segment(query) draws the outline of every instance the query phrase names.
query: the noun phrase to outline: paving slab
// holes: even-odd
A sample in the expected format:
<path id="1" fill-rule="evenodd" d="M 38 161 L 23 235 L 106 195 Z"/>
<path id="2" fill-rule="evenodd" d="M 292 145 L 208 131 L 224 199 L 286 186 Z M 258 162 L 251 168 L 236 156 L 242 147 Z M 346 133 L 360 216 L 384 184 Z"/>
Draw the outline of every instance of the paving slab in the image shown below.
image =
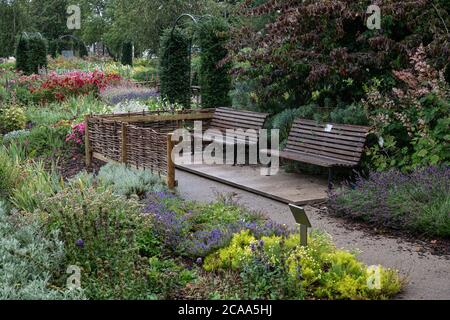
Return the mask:
<path id="1" fill-rule="evenodd" d="M 322 202 L 327 198 L 327 180 L 320 177 L 296 173 L 287 173 L 283 170 L 279 170 L 275 175 L 267 176 L 261 174 L 261 167 L 257 166 L 207 165 L 205 164 L 178 164 L 177 169 L 185 171 L 213 180 L 266 197 L 285 203 L 292 203 L 300 205 Z"/>

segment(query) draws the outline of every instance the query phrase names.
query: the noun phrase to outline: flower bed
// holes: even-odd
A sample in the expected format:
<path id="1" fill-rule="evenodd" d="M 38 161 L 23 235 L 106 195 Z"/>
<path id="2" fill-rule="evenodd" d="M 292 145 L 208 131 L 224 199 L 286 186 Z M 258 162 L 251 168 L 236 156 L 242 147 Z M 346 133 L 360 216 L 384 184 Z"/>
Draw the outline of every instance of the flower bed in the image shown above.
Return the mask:
<path id="1" fill-rule="evenodd" d="M 119 85 L 111 86 L 106 87 L 101 93 L 102 99 L 107 103 L 111 105 L 115 105 L 123 101 L 138 100 L 146 100 L 159 97 L 159 92 L 154 88 L 148 88 L 144 87 L 128 82 L 124 82 Z"/>
<path id="2" fill-rule="evenodd" d="M 360 176 L 356 178 L 356 182 L 332 193 L 328 204 L 335 213 L 349 217 L 360 219 L 376 225 L 412 231 L 421 234 L 426 234 L 434 236 L 450 237 L 450 166 L 430 167 L 419 169 L 409 174 L 403 173 L 397 170 L 373 173 L 366 179 Z"/>
<path id="3" fill-rule="evenodd" d="M 113 74 L 106 74 L 100 71 L 88 72 L 73 71 L 68 73 L 60 74 L 53 72 L 48 75 L 40 75 L 22 76 L 18 78 L 17 83 L 19 87 L 26 87 L 32 96 L 32 101 L 40 103 L 47 103 L 55 101 L 63 101 L 70 97 L 81 95 L 86 95 L 91 94 L 98 95 L 101 90 L 114 83 L 118 83 L 122 79 L 119 75 Z"/>
<path id="4" fill-rule="evenodd" d="M 55 173 L 46 171 L 43 165 L 18 158 L 4 146 L 0 151 L 0 157 L 5 165 L 0 170 L 0 192 L 7 201 L 7 208 L 15 207 L 18 213 L 15 219 L 22 226 L 33 225 L 39 232 L 38 242 L 43 243 L 57 235 L 59 257 L 64 264 L 56 263 L 48 266 L 44 275 L 38 268 L 34 276 L 47 279 L 46 288 L 63 288 L 66 280 L 65 271 L 67 265 L 78 265 L 83 271 L 82 289 L 71 292 L 69 298 L 108 299 L 232 298 L 240 299 L 387 299 L 400 291 L 403 283 L 394 270 L 380 268 L 380 287 L 370 287 L 371 271 L 352 254 L 335 248 L 329 237 L 321 233 L 311 233 L 308 248 L 300 247 L 297 233 L 233 203 L 227 198 L 208 204 L 186 201 L 167 191 L 160 179 L 146 171 L 133 170 L 122 165 L 108 165 L 100 170 L 97 177 L 84 172 L 64 183 Z M 53 289 L 36 291 L 34 298 L 52 296 L 59 297 Z M 16 256 L 17 264 L 29 263 L 28 257 Z M 33 281 L 24 279 L 23 286 L 34 285 Z"/>

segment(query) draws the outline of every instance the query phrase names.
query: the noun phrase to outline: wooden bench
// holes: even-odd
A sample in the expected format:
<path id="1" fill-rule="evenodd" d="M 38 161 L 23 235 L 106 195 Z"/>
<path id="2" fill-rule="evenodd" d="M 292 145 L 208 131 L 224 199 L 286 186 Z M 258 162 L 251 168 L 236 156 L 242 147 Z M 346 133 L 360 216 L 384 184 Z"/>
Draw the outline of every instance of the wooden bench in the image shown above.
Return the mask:
<path id="1" fill-rule="evenodd" d="M 220 132 L 221 134 L 225 135 L 227 129 L 236 130 L 243 130 L 241 131 L 236 131 L 234 140 L 223 141 L 226 143 L 250 143 L 250 144 L 258 142 L 259 130 L 262 129 L 268 114 L 249 111 L 244 111 L 227 108 L 216 108 L 207 130 Z M 195 138 L 204 138 L 203 135 L 194 135 Z"/>
<path id="2" fill-rule="evenodd" d="M 242 144 L 249 145 L 258 143 L 259 134 L 259 130 L 263 128 L 265 122 L 268 116 L 268 113 L 262 113 L 249 111 L 245 111 L 228 108 L 216 108 L 207 130 L 212 131 L 216 131 L 224 136 L 225 136 L 227 129 L 236 130 L 240 131 L 234 131 L 235 136 L 231 140 L 229 136 L 228 138 L 223 140 L 216 139 L 206 140 L 203 135 L 194 135 L 194 139 L 202 139 L 207 142 L 219 142 L 225 145 L 233 145 Z M 235 161 L 237 155 L 235 151 Z"/>
<path id="3" fill-rule="evenodd" d="M 328 187 L 332 188 L 332 169 L 336 167 L 346 167 L 351 168 L 355 167 L 359 164 L 370 127 L 360 126 L 336 124 L 319 124 L 314 120 L 296 119 L 293 124 L 290 131 L 286 147 L 280 152 L 278 152 L 280 158 L 292 160 L 328 168 Z M 261 150 L 261 152 L 277 153 L 277 151 L 269 150 Z"/>

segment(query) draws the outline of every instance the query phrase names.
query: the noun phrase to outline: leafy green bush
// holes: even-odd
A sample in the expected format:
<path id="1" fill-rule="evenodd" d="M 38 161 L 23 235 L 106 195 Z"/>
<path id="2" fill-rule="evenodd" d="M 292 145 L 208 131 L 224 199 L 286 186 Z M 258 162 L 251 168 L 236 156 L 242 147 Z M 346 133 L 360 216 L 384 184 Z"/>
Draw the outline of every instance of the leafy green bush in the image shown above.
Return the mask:
<path id="1" fill-rule="evenodd" d="M 46 223 L 51 230 L 60 230 L 60 238 L 65 244 L 65 252 L 68 263 L 82 267 L 83 281 L 82 286 L 89 298 L 99 299 L 118 298 L 143 298 L 147 295 L 145 273 L 142 267 L 145 263 L 138 255 L 136 240 L 136 235 L 141 225 L 139 218 L 139 204 L 134 200 L 127 200 L 113 195 L 111 189 L 97 190 L 89 186 L 85 188 L 75 179 L 71 184 L 54 196 L 49 198 L 45 201 L 45 211 L 40 215 L 47 216 Z"/>
<path id="2" fill-rule="evenodd" d="M 24 129 L 26 125 L 26 118 L 24 109 L 22 107 L 15 105 L 0 106 L 0 133 L 5 133 L 17 130 Z"/>
<path id="3" fill-rule="evenodd" d="M 0 200 L 0 300 L 39 300 L 84 299 L 83 291 L 77 290 L 70 290 L 56 287 L 56 282 L 55 275 L 60 273 L 63 268 L 64 256 L 64 247 L 62 242 L 57 240 L 57 238 L 54 234 L 47 238 L 43 234 L 39 224 L 35 222 L 31 223 L 18 216 L 8 216 L 4 209 L 3 205 Z"/>
<path id="4" fill-rule="evenodd" d="M 229 71 L 231 67 L 231 63 L 219 64 L 226 56 L 228 52 L 225 46 L 229 38 L 229 28 L 226 22 L 221 19 L 212 18 L 203 20 L 198 24 L 196 36 L 201 50 L 200 51 L 199 82 L 201 87 L 202 107 L 207 108 L 226 107 L 231 105 L 231 100 L 229 96 L 229 92 L 231 87 L 231 79 L 229 75 Z"/>
<path id="5" fill-rule="evenodd" d="M 21 130 L 11 131 L 3 136 L 1 141 L 3 145 L 7 146 L 17 141 L 17 140 L 21 140 L 29 136 L 30 132 L 31 131 L 23 129 Z"/>
<path id="6" fill-rule="evenodd" d="M 149 225 L 149 219 L 140 213 L 141 206 L 135 198 L 128 199 L 115 195 L 110 187 L 94 187 L 86 182 L 86 176 L 73 179 L 61 192 L 45 200 L 45 209 L 37 213 L 44 221 L 49 230 L 60 230 L 59 237 L 65 244 L 65 253 L 68 263 L 82 267 L 82 286 L 88 298 L 95 299 L 151 299 L 169 297 L 171 292 L 189 281 L 194 275 L 172 261 L 154 257 L 146 258 L 139 255 L 140 247 L 138 240 Z"/>
<path id="7" fill-rule="evenodd" d="M 137 81 L 138 82 L 143 82 L 152 80 L 152 76 L 153 77 L 156 77 L 156 71 L 154 67 L 137 67 L 133 68 L 133 72 L 132 76 L 133 80 Z"/>
<path id="8" fill-rule="evenodd" d="M 28 40 L 23 36 L 21 36 L 18 40 L 16 46 L 15 54 L 16 60 L 16 64 L 15 66 L 16 70 L 21 70 L 25 73 L 28 73 L 29 68 L 28 63 Z"/>
<path id="9" fill-rule="evenodd" d="M 189 41 L 188 37 L 184 31 L 178 28 L 175 28 L 172 33 L 170 28 L 165 30 L 161 38 L 160 61 L 160 83 L 161 97 L 168 100 L 171 103 L 181 103 L 184 107 L 189 108 L 191 99 L 190 94 L 191 89 L 190 84 Z"/>
<path id="10" fill-rule="evenodd" d="M 25 156 L 29 158 L 45 156 L 46 157 L 51 157 L 54 159 L 63 153 L 69 146 L 69 144 L 65 142 L 66 137 L 69 131 L 70 126 L 63 124 L 56 127 L 39 126 L 32 129 L 26 134 L 20 134 L 9 138 L 10 145 L 15 144 L 23 148 Z"/>
<path id="11" fill-rule="evenodd" d="M 40 68 L 47 66 L 47 45 L 45 40 L 40 33 L 24 33 L 20 36 L 16 48 L 16 69 L 28 75 L 31 74 L 37 74 Z"/>
<path id="12" fill-rule="evenodd" d="M 331 112 L 330 117 L 331 122 L 340 124 L 361 125 L 368 125 L 369 121 L 366 112 L 363 107 L 359 104 L 354 103 L 344 108 L 336 108 Z"/>
<path id="13" fill-rule="evenodd" d="M 290 130 L 293 123 L 296 118 L 311 119 L 319 120 L 320 114 L 317 105 L 311 104 L 312 105 L 302 106 L 296 109 L 287 109 L 277 114 L 271 118 L 271 122 L 270 126 L 274 129 L 279 129 L 280 141 L 286 141 L 289 135 Z"/>
<path id="14" fill-rule="evenodd" d="M 427 1 L 397 1 L 391 0 L 378 3 L 382 13 L 381 18 L 382 30 L 369 30 L 365 23 L 368 15 L 363 15 L 371 1 L 286 0 L 282 1 L 245 1 L 239 9 L 231 41 L 227 45 L 230 53 L 228 61 L 233 61 L 233 75 L 241 82 L 256 79 L 258 83 L 254 88 L 254 94 L 257 98 L 260 109 L 275 112 L 312 102 L 316 91 L 322 92 L 317 102 L 320 106 L 332 109 L 340 105 L 349 105 L 359 101 L 364 95 L 363 87 L 372 77 L 376 76 L 384 79 L 386 83 L 386 91 L 390 91 L 396 82 L 393 78 L 393 70 L 402 69 L 408 62 L 407 53 L 424 44 L 433 64 L 438 70 L 442 70 L 449 60 L 448 41 L 448 26 L 450 22 L 447 0 L 435 0 L 432 5 Z M 344 14 L 335 15 L 337 9 Z M 285 94 L 288 99 L 281 99 Z M 414 24 L 406 23 L 414 20 Z"/>
<path id="15" fill-rule="evenodd" d="M 319 233 L 311 234 L 308 247 L 299 246 L 299 234 L 293 234 L 286 238 L 274 236 L 263 236 L 259 240 L 246 230 L 234 236 L 229 246 L 219 250 L 206 257 L 203 266 L 206 270 L 234 270 L 240 273 L 244 291 L 244 298 L 261 299 L 267 298 L 272 299 L 301 299 L 309 297 L 333 299 L 386 299 L 401 291 L 402 281 L 394 270 L 380 268 L 380 288 L 370 288 L 369 283 L 370 273 L 368 267 L 357 260 L 354 255 L 348 252 L 336 249 L 327 235 Z"/>
<path id="16" fill-rule="evenodd" d="M 450 87 L 444 82 L 442 73 L 430 66 L 427 61 L 425 48 L 421 46 L 410 54 L 410 68 L 392 72 L 400 84 L 391 91 L 385 92 L 381 89 L 383 81 L 375 77 L 365 89 L 368 96 L 362 102 L 369 115 L 370 120 L 379 139 L 379 143 L 371 146 L 366 152 L 371 168 L 381 171 L 393 168 L 399 168 L 405 171 L 410 171 L 417 167 L 450 163 L 450 149 L 448 145 L 450 141 L 450 116 L 449 112 L 450 106 Z"/>

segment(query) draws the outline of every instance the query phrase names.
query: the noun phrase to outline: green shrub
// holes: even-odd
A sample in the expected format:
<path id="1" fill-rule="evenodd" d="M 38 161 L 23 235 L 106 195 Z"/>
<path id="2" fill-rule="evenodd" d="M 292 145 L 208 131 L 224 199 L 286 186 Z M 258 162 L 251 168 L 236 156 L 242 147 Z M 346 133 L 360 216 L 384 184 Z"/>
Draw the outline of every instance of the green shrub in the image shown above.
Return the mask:
<path id="1" fill-rule="evenodd" d="M 134 200 L 127 200 L 113 195 L 111 189 L 97 190 L 89 186 L 84 187 L 78 180 L 74 180 L 63 191 L 45 200 L 45 212 L 42 213 L 50 230 L 60 230 L 60 238 L 65 244 L 65 252 L 67 261 L 82 268 L 83 278 L 83 286 L 89 298 L 129 298 L 135 294 L 146 295 L 144 288 L 146 280 L 143 273 L 135 269 L 135 265 L 141 265 L 143 261 L 139 261 L 138 248 L 136 242 L 136 235 L 141 225 L 139 218 L 139 204 Z M 140 273 L 136 276 L 136 271 Z"/>
<path id="2" fill-rule="evenodd" d="M 153 295 L 154 293 L 158 299 L 166 299 L 173 298 L 172 295 L 179 289 L 185 286 L 196 278 L 196 274 L 194 270 L 189 270 L 183 267 L 180 262 L 172 259 L 163 259 L 156 257 L 151 257 L 149 260 L 149 266 L 148 273 L 149 285 L 153 290 Z"/>
<path id="3" fill-rule="evenodd" d="M 231 65 L 228 63 L 221 65 L 220 62 L 226 57 L 228 52 L 225 46 L 229 38 L 229 28 L 226 22 L 221 19 L 206 19 L 198 24 L 196 36 L 200 47 L 200 52 L 199 81 L 201 87 L 202 107 L 207 108 L 226 107 L 231 105 L 231 100 L 229 94 L 231 86 L 231 79 L 229 73 Z"/>
<path id="4" fill-rule="evenodd" d="M 369 121 L 366 112 L 363 107 L 359 104 L 352 104 L 344 108 L 337 108 L 332 111 L 330 115 L 331 122 L 339 124 L 362 125 L 368 125 Z"/>
<path id="5" fill-rule="evenodd" d="M 286 141 L 288 137 L 291 127 L 293 123 L 296 118 L 311 119 L 319 121 L 324 120 L 324 116 L 319 109 L 317 105 L 313 104 L 309 104 L 295 109 L 287 109 L 277 114 L 271 118 L 271 122 L 270 124 L 271 128 L 280 130 L 280 141 Z"/>
<path id="6" fill-rule="evenodd" d="M 29 68 L 28 61 L 28 42 L 27 38 L 22 35 L 18 40 L 16 46 L 16 50 L 15 54 L 16 60 L 16 64 L 15 68 L 19 71 L 23 71 L 24 73 L 28 73 Z"/>
<path id="7" fill-rule="evenodd" d="M 63 154 L 63 151 L 69 147 L 69 144 L 65 142 L 66 136 L 68 134 L 70 126 L 64 125 L 56 127 L 41 126 L 33 128 L 28 134 L 19 135 L 14 137 L 14 143 L 23 148 L 27 158 L 46 156 L 44 157 L 50 157 L 55 158 Z"/>
<path id="8" fill-rule="evenodd" d="M 37 74 L 40 68 L 47 66 L 47 45 L 45 40 L 40 33 L 24 33 L 20 36 L 16 48 L 16 69 L 28 75 L 33 73 Z"/>
<path id="9" fill-rule="evenodd" d="M 131 42 L 124 42 L 122 46 L 121 62 L 123 65 L 127 65 L 132 66 L 133 64 L 133 46 Z"/>
<path id="10" fill-rule="evenodd" d="M 427 52 L 422 45 L 416 50 L 409 53 L 410 63 L 408 69 L 393 71 L 399 84 L 390 91 L 384 92 L 383 87 L 384 81 L 376 78 L 372 79 L 370 85 L 365 87 L 367 98 L 362 101 L 364 107 L 368 112 L 374 132 L 379 138 L 380 143 L 375 143 L 365 150 L 370 162 L 369 168 L 381 171 L 393 168 L 399 168 L 405 172 L 411 171 L 417 167 L 450 163 L 450 151 L 448 147 L 450 140 L 450 117 L 449 113 L 450 107 L 449 99 L 450 95 L 450 88 L 440 76 L 440 72 L 428 64 Z"/>
<path id="11" fill-rule="evenodd" d="M 48 238 L 44 236 L 39 224 L 36 221 L 31 223 L 18 216 L 11 217 L 6 214 L 3 205 L 0 200 L 0 300 L 39 300 L 84 299 L 83 291 L 77 290 L 70 290 L 60 287 L 56 287 L 56 280 L 55 275 L 65 272 L 63 264 L 64 262 L 64 247 L 62 242 L 58 241 L 55 234 Z"/>
<path id="12" fill-rule="evenodd" d="M 60 230 L 59 237 L 65 244 L 65 252 L 68 263 L 82 267 L 82 286 L 87 296 L 92 299 L 151 299 L 170 296 L 171 292 L 195 276 L 169 260 L 166 261 L 162 258 L 144 258 L 139 255 L 140 248 L 138 240 L 148 225 L 150 219 L 140 214 L 141 206 L 135 198 L 129 199 L 115 195 L 111 188 L 99 187 L 95 188 L 86 180 L 87 176 L 76 178 L 69 182 L 65 189 L 45 201 L 45 209 L 37 214 L 43 218 L 49 230 Z"/>
<path id="13" fill-rule="evenodd" d="M 191 100 L 190 94 L 191 90 L 190 85 L 189 38 L 183 30 L 176 28 L 171 32 L 171 27 L 170 29 L 165 30 L 161 38 L 160 61 L 160 83 L 161 97 L 168 100 L 171 103 L 179 103 L 189 109 Z"/>
<path id="14" fill-rule="evenodd" d="M 24 109 L 22 107 L 15 105 L 11 105 L 9 106 L 0 106 L 0 133 L 5 133 L 17 130 L 24 129 L 26 125 L 26 118 Z"/>
<path id="15" fill-rule="evenodd" d="M 133 68 L 133 72 L 132 76 L 133 80 L 140 82 L 151 81 L 153 76 L 154 78 L 156 74 L 156 70 L 152 67 L 139 67 L 137 68 Z"/>
<path id="16" fill-rule="evenodd" d="M 28 130 L 23 129 L 21 130 L 12 131 L 6 134 L 2 137 L 2 144 L 6 146 L 7 146 L 13 143 L 17 140 L 22 140 L 30 135 L 30 131 Z"/>
<path id="17" fill-rule="evenodd" d="M 46 40 L 39 34 L 34 34 L 28 37 L 28 56 L 29 72 L 34 73 L 38 73 L 39 69 L 47 66 L 47 47 Z"/>
<path id="18" fill-rule="evenodd" d="M 82 41 L 81 40 L 78 44 L 79 50 L 79 54 L 80 58 L 83 58 L 88 56 L 88 52 L 86 47 Z"/>
<path id="19" fill-rule="evenodd" d="M 293 234 L 286 238 L 275 236 L 256 238 L 248 231 L 243 231 L 234 236 L 229 246 L 218 250 L 205 258 L 203 267 L 208 271 L 219 270 L 235 270 L 240 273 L 244 289 L 244 298 L 261 299 L 267 298 L 272 299 L 301 299 L 305 297 L 335 299 L 386 299 L 401 291 L 402 281 L 394 270 L 380 268 L 380 288 L 370 288 L 369 283 L 370 273 L 368 267 L 358 261 L 354 255 L 348 252 L 336 249 L 327 235 L 319 233 L 314 233 L 310 235 L 308 247 L 299 246 L 299 235 Z"/>
<path id="20" fill-rule="evenodd" d="M 132 195 L 136 195 L 142 198 L 147 192 L 163 191 L 167 189 L 161 178 L 153 174 L 147 170 L 142 170 L 126 167 L 125 165 L 117 164 L 107 164 L 100 169 L 97 178 L 99 183 L 106 186 L 112 186 L 115 194 L 129 197 Z"/>

